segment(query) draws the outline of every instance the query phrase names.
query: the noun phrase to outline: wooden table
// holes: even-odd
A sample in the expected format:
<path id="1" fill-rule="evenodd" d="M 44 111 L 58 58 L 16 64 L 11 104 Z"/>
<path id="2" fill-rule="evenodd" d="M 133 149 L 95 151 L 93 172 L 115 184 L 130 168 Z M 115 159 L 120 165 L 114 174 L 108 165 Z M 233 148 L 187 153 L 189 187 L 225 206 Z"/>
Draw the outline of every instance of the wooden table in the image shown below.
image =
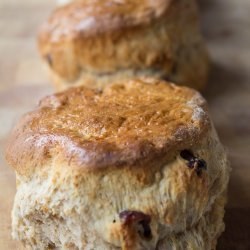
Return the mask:
<path id="1" fill-rule="evenodd" d="M 200 0 L 203 31 L 209 47 L 212 61 L 211 75 L 208 86 L 204 93 L 210 105 L 212 116 L 221 139 L 228 151 L 233 170 L 229 190 L 229 201 L 226 213 L 226 230 L 219 242 L 218 249 L 235 250 L 244 250 L 250 249 L 250 27 L 250 0 Z M 0 250 L 18 249 L 15 242 L 11 240 L 10 215 L 15 189 L 15 181 L 13 171 L 5 165 L 3 154 L 4 142 L 11 128 L 23 113 L 33 108 L 41 97 L 54 91 L 49 84 L 46 71 L 42 65 L 37 53 L 35 38 L 38 26 L 45 18 L 53 7 L 52 0 L 38 0 L 34 1 L 26 0 L 0 0 L 0 138 Z"/>

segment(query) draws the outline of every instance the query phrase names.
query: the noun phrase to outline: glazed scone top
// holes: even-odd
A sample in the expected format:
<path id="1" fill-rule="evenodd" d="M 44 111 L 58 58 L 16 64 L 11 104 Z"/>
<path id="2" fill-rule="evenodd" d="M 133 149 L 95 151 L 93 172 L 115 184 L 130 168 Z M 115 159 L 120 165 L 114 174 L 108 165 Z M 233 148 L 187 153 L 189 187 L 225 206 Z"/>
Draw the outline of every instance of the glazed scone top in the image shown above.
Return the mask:
<path id="1" fill-rule="evenodd" d="M 77 1 L 57 9 L 42 29 L 43 35 L 49 34 L 51 35 L 50 40 L 56 42 L 64 37 L 71 38 L 75 35 L 79 35 L 84 37 L 88 37 L 100 33 L 104 33 L 110 31 L 149 23 L 153 20 L 162 16 L 167 10 L 169 5 L 172 0 L 92 0 L 88 1 Z"/>
<path id="2" fill-rule="evenodd" d="M 85 169 L 99 169 L 105 167 L 139 166 L 144 165 L 148 166 L 163 161 L 173 153 L 180 150 L 194 146 L 199 142 L 210 127 L 210 121 L 206 109 L 206 104 L 203 98 L 195 91 L 185 87 L 181 87 L 158 80 L 146 78 L 108 86 L 102 91 L 93 90 L 83 87 L 73 88 L 61 93 L 49 96 L 42 100 L 38 108 L 24 116 L 15 129 L 10 139 L 7 151 L 7 160 L 18 172 L 23 173 L 56 155 L 61 155 L 69 163 Z"/>

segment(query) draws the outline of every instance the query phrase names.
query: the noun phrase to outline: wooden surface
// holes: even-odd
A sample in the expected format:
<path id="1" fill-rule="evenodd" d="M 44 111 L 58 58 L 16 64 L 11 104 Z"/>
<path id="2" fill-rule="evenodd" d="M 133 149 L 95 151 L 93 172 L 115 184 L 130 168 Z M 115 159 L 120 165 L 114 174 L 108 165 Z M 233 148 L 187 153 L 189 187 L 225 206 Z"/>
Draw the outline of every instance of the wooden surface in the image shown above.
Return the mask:
<path id="1" fill-rule="evenodd" d="M 250 249 L 250 27 L 250 0 L 200 0 L 203 31 L 209 47 L 212 61 L 211 75 L 208 86 L 204 94 L 210 105 L 212 116 L 221 139 L 228 151 L 233 168 L 229 190 L 229 201 L 226 213 L 226 231 L 219 240 L 218 249 L 237 250 Z M 15 242 L 11 240 L 10 231 L 10 213 L 15 192 L 15 181 L 13 171 L 5 165 L 3 154 L 4 142 L 11 128 L 16 122 L 22 113 L 33 108 L 41 97 L 53 91 L 48 82 L 47 75 L 39 59 L 36 51 L 35 36 L 39 25 L 52 8 L 53 2 L 49 0 L 0 0 L 0 153 L 0 250 L 17 249 Z"/>

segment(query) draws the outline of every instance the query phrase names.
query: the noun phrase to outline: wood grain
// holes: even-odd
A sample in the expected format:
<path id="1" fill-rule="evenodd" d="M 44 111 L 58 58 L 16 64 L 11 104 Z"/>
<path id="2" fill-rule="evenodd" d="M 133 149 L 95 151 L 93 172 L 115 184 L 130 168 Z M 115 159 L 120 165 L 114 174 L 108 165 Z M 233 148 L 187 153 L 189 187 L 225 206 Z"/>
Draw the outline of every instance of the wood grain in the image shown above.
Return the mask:
<path id="1" fill-rule="evenodd" d="M 220 239 L 218 246 L 218 250 L 245 250 L 250 249 L 250 139 L 250 20 L 249 16 L 250 6 L 250 0 L 200 0 L 201 10 L 201 17 L 204 35 L 207 41 L 211 56 L 212 64 L 211 75 L 207 89 L 203 93 L 209 102 L 211 113 L 220 137 L 228 151 L 232 166 L 232 174 L 229 189 L 229 201 L 225 218 L 226 224 L 226 230 Z M 3 155 L 4 143 L 9 132 L 21 114 L 33 108 L 41 97 L 52 92 L 46 73 L 38 57 L 35 40 L 37 29 L 53 7 L 53 2 L 49 0 L 38 0 L 34 1 L 26 0 L 0 0 L 0 82 L 0 220 L 0 250 L 18 249 L 16 243 L 11 240 L 10 216 L 15 190 L 15 180 L 13 172 L 5 163 Z"/>

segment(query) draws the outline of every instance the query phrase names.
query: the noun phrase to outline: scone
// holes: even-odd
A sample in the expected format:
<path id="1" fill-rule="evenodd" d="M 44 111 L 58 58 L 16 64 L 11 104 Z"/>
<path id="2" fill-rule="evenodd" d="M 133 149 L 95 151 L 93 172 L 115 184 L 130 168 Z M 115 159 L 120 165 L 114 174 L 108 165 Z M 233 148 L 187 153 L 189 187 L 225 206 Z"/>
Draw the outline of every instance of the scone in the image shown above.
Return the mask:
<path id="1" fill-rule="evenodd" d="M 107 84 L 114 82 L 129 80 L 136 77 L 147 76 L 155 77 L 200 89 L 204 86 L 207 78 L 208 68 L 208 56 L 200 32 L 197 6 L 195 0 L 153 0 L 84 0 L 72 2 L 55 10 L 46 23 L 42 27 L 38 37 L 40 53 L 47 63 L 52 74 L 52 79 L 57 89 L 61 90 L 78 85 L 102 88 Z"/>
<path id="2" fill-rule="evenodd" d="M 217 239 L 224 229 L 223 218 L 226 192 L 229 176 L 229 168 L 227 158 L 209 117 L 206 103 L 199 93 L 186 87 L 180 87 L 170 83 L 150 78 L 143 78 L 106 86 L 103 90 L 94 90 L 82 86 L 46 97 L 40 103 L 39 107 L 24 116 L 14 130 L 8 144 L 6 156 L 8 162 L 16 171 L 17 189 L 12 216 L 13 226 L 13 237 L 22 242 L 26 249 L 33 249 L 128 250 L 215 249 Z"/>

